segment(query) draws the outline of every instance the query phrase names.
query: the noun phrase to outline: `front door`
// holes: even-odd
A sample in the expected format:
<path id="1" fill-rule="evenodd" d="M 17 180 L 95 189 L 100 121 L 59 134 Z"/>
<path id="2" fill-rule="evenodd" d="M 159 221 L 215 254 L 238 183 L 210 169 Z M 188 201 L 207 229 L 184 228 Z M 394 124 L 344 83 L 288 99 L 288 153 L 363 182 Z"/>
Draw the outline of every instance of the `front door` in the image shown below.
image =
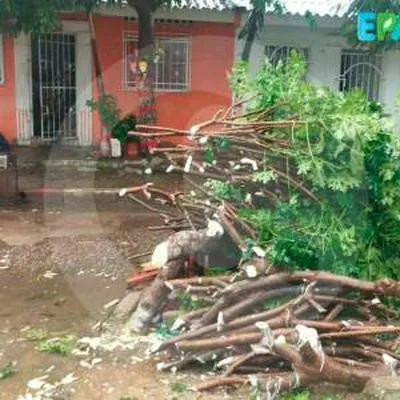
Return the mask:
<path id="1" fill-rule="evenodd" d="M 32 38 L 32 79 L 33 113 L 33 133 L 35 138 L 44 141 L 51 141 L 59 139 L 72 140 L 77 138 L 76 100 L 77 96 L 76 85 L 76 39 L 74 34 L 53 33 Z"/>

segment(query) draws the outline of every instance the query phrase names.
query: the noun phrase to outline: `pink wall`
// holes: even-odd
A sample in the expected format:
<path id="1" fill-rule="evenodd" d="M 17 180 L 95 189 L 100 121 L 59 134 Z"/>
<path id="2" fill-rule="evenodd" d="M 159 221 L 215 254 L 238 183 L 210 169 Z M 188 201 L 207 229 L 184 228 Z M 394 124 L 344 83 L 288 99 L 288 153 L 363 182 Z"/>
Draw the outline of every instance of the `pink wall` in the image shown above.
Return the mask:
<path id="1" fill-rule="evenodd" d="M 174 25 L 170 24 L 156 25 L 156 35 L 163 36 L 180 34 L 190 36 L 192 60 L 191 71 L 191 89 L 187 92 L 156 92 L 158 124 L 179 128 L 187 128 L 198 122 L 210 117 L 220 108 L 229 106 L 231 99 L 230 89 L 227 80 L 227 74 L 233 66 L 235 35 L 235 24 L 221 23 L 195 22 L 191 24 Z M 105 84 L 106 92 L 115 95 L 119 105 L 124 113 L 137 113 L 138 100 L 136 91 L 126 91 L 123 87 L 123 35 L 124 31 L 137 32 L 137 23 L 119 17 L 97 16 L 95 22 L 100 59 Z M 4 42 L 5 74 L 5 84 L 0 86 L 0 130 L 10 142 L 15 142 L 17 129 L 16 118 L 15 69 L 13 40 L 5 37 Z M 94 136 L 96 143 L 100 136 L 100 123 L 97 114 L 94 119 Z M 69 20 L 86 20 L 85 15 L 69 15 L 63 17 Z M 93 97 L 97 98 L 97 91 L 93 72 Z"/>
<path id="2" fill-rule="evenodd" d="M 14 72 L 15 68 L 14 57 L 13 40 L 10 38 L 4 38 L 4 59 L 5 79 L 4 84 L 0 84 L 0 132 L 5 135 L 6 139 L 11 142 L 16 142 L 16 109 L 15 86 L 15 74 Z"/>
<path id="3" fill-rule="evenodd" d="M 229 106 L 231 99 L 230 89 L 227 80 L 227 74 L 232 67 L 234 56 L 235 28 L 234 24 L 195 22 L 191 24 L 174 25 L 168 24 L 156 25 L 156 35 L 163 36 L 178 34 L 186 35 L 191 37 L 192 56 L 191 77 L 191 91 L 182 93 L 156 92 L 157 102 L 158 124 L 178 128 L 187 128 L 200 121 L 211 116 L 220 108 Z M 124 31 L 137 32 L 137 23 L 116 17 L 97 16 L 95 20 L 97 41 L 98 45 L 106 92 L 115 95 L 119 105 L 124 113 L 137 112 L 138 100 L 136 91 L 126 91 L 123 87 L 123 35 Z M 98 138 L 100 133 L 100 124 L 98 118 L 95 118 L 94 131 L 95 137 Z M 94 96 L 97 92 L 94 81 Z"/>

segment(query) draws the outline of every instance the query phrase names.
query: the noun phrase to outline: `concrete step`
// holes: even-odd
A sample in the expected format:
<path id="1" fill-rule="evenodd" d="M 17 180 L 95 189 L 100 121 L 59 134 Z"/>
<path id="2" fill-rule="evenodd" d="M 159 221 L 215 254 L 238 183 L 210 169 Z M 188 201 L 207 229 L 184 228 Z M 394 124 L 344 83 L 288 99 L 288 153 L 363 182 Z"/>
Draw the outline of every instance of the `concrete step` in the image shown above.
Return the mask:
<path id="1" fill-rule="evenodd" d="M 143 175 L 149 167 L 153 172 L 159 172 L 164 171 L 168 167 L 168 163 L 164 158 L 157 156 L 152 156 L 151 158 L 125 159 L 105 158 L 99 157 L 95 151 L 88 149 L 66 147 L 54 146 L 47 146 L 45 147 L 15 147 L 13 150 L 14 158 L 19 170 L 28 171 L 63 169 L 74 169 L 80 172 L 92 172 L 104 170 L 118 170 Z"/>

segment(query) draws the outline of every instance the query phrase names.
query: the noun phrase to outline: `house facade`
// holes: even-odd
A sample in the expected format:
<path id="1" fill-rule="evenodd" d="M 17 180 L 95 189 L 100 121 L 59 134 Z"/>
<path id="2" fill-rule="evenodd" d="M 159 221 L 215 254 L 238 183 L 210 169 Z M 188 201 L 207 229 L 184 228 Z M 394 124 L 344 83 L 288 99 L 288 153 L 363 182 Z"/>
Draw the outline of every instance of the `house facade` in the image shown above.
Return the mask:
<path id="1" fill-rule="evenodd" d="M 60 138 L 67 143 L 84 146 L 98 144 L 101 134 L 101 125 L 97 113 L 92 113 L 87 106 L 87 100 L 98 98 L 92 55 L 88 21 L 84 14 L 64 13 L 62 17 L 62 29 L 58 32 L 38 37 L 22 34 L 16 38 L 0 37 L 0 130 L 10 142 L 22 145 L 51 142 Z M 157 124 L 187 129 L 232 102 L 227 76 L 234 62 L 236 33 L 239 27 L 238 14 L 234 11 L 199 8 L 193 9 L 183 8 L 171 11 L 163 10 L 155 14 L 155 31 L 158 60 L 155 73 L 155 88 L 157 108 Z M 94 18 L 97 45 L 106 93 L 114 95 L 123 114 L 136 113 L 138 106 L 134 62 L 137 53 L 138 25 L 133 9 L 127 8 L 99 9 Z"/>
<path id="2" fill-rule="evenodd" d="M 310 83 L 320 86 L 327 86 L 334 90 L 343 92 L 355 89 L 361 89 L 368 95 L 369 99 L 381 103 L 387 112 L 393 115 L 394 129 L 400 133 L 400 73 L 400 50 L 392 49 L 382 53 L 368 54 L 349 45 L 346 38 L 342 36 L 341 29 L 344 20 L 334 13 L 330 15 L 315 15 L 315 27 L 311 28 L 305 17 L 306 7 L 295 13 L 288 13 L 282 16 L 266 15 L 264 28 L 253 45 L 250 61 L 251 72 L 255 75 L 268 56 L 273 62 L 281 61 L 285 62 L 291 49 L 294 49 L 303 55 L 308 65 L 307 79 Z M 236 59 L 240 56 L 243 44 L 239 41 L 236 45 Z"/>
<path id="3" fill-rule="evenodd" d="M 10 142 L 25 145 L 40 142 L 48 143 L 60 138 L 70 144 L 84 146 L 97 145 L 101 135 L 101 125 L 97 113 L 92 113 L 87 106 L 87 100 L 98 98 L 93 64 L 88 20 L 84 14 L 66 13 L 62 15 L 62 29 L 58 32 L 38 37 L 21 34 L 16 38 L 0 37 L 0 130 Z M 247 17 L 246 9 L 223 10 L 213 7 L 214 1 L 210 0 L 205 6 L 158 11 L 155 16 L 155 33 L 158 53 L 155 76 L 158 125 L 187 129 L 214 114 L 217 110 L 230 105 L 232 101 L 227 76 L 235 61 L 240 59 L 243 42 L 236 38 Z M 251 72 L 255 75 L 268 56 L 275 62 L 286 59 L 292 48 L 303 53 L 308 65 L 307 79 L 313 84 L 330 87 L 335 90 L 345 91 L 357 88 L 364 90 L 370 98 L 383 104 L 386 110 L 394 115 L 397 131 L 400 126 L 400 112 L 396 104 L 400 91 L 400 51 L 393 50 L 380 54 L 369 55 L 350 47 L 340 31 L 343 20 L 336 12 L 327 13 L 321 5 L 325 0 L 314 2 L 310 0 L 288 0 L 288 5 L 296 5 L 281 16 L 267 15 L 264 28 L 253 45 L 250 61 Z M 137 52 L 138 26 L 134 11 L 128 7 L 97 10 L 94 22 L 101 66 L 106 93 L 114 95 L 123 113 L 136 113 L 138 106 L 134 63 Z M 315 26 L 312 30 L 305 17 L 307 9 L 315 15 Z M 317 3 L 319 10 L 312 10 Z"/>

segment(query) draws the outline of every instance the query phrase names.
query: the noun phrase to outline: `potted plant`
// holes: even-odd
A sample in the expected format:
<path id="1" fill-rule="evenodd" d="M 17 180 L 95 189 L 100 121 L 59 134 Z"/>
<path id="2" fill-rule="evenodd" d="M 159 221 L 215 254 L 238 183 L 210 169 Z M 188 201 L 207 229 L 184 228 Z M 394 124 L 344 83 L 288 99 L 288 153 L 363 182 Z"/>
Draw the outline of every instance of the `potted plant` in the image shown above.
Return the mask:
<path id="1" fill-rule="evenodd" d="M 128 135 L 129 131 L 134 131 L 136 128 L 136 117 L 132 114 L 128 114 L 121 118 L 121 111 L 118 106 L 115 97 L 111 95 L 105 95 L 100 97 L 98 101 L 90 100 L 86 103 L 91 110 L 99 113 L 102 124 L 107 130 L 111 136 L 111 137 L 119 140 L 121 147 L 123 153 L 131 157 L 137 157 L 139 153 L 139 146 L 140 138 L 138 137 Z"/>
<path id="2" fill-rule="evenodd" d="M 139 137 L 133 136 L 129 136 L 128 133 L 135 130 L 137 121 L 135 116 L 132 114 L 128 114 L 120 120 L 114 127 L 111 132 L 112 133 L 112 137 L 117 139 L 120 141 L 123 152 L 125 154 L 129 157 L 137 157 L 139 153 L 139 144 L 140 140 Z"/>
<path id="3" fill-rule="evenodd" d="M 113 95 L 104 95 L 99 97 L 98 101 L 92 100 L 88 100 L 86 104 L 90 108 L 92 112 L 95 111 L 99 112 L 100 119 L 104 129 L 106 132 L 102 131 L 100 146 L 102 155 L 109 155 L 110 149 L 109 138 L 113 128 L 117 125 L 121 118 L 121 111 L 118 107 L 116 99 Z"/>

